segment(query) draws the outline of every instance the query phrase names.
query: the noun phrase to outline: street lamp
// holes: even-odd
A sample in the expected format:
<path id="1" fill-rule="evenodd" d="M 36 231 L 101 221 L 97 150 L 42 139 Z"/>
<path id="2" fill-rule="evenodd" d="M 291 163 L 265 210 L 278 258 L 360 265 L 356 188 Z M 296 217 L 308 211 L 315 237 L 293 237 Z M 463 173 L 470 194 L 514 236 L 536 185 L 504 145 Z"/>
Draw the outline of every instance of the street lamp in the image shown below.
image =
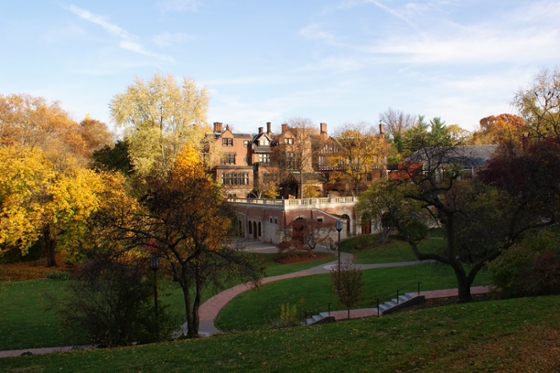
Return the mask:
<path id="1" fill-rule="evenodd" d="M 343 228 L 343 223 L 341 219 L 338 219 L 336 222 L 336 229 L 338 232 L 338 271 L 340 276 L 341 264 L 341 258 L 340 260 L 341 255 L 340 246 L 341 236 L 341 232 Z"/>
<path id="2" fill-rule="evenodd" d="M 150 266 L 152 270 L 154 273 L 154 294 L 155 312 L 156 334 L 157 339 L 159 340 L 159 333 L 158 312 L 158 301 L 157 282 L 157 278 L 156 273 L 159 268 L 159 260 L 158 256 L 154 253 L 153 252 L 150 256 Z"/>

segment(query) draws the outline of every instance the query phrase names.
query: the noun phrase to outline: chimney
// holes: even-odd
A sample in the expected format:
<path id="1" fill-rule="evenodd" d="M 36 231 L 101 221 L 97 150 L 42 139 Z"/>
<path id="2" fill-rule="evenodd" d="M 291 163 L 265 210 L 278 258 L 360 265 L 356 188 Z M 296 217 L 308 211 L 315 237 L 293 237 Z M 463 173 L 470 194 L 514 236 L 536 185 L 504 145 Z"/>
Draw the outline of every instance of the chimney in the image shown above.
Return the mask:
<path id="1" fill-rule="evenodd" d="M 263 133 L 263 127 L 259 127 L 258 130 L 259 134 Z"/>
<path id="2" fill-rule="evenodd" d="M 325 123 L 320 123 L 320 134 L 327 134 L 327 124 Z"/>
<path id="3" fill-rule="evenodd" d="M 267 122 L 267 134 L 269 134 L 270 136 L 271 132 L 271 122 Z"/>
<path id="4" fill-rule="evenodd" d="M 214 127 L 214 132 L 217 133 L 222 133 L 222 123 L 220 122 L 215 122 L 213 123 Z"/>
<path id="5" fill-rule="evenodd" d="M 381 137 L 384 137 L 385 132 L 385 128 L 383 123 L 380 120 L 379 127 L 379 132 Z"/>
<path id="6" fill-rule="evenodd" d="M 281 127 L 281 132 L 284 133 L 288 131 L 288 124 L 282 124 Z"/>

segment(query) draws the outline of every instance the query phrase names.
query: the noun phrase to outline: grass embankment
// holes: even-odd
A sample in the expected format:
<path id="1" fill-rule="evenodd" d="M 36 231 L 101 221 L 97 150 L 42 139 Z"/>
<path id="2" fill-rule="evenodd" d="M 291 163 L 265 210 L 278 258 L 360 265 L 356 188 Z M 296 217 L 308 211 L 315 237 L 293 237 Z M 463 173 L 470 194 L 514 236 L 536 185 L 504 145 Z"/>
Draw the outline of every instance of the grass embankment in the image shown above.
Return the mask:
<path id="1" fill-rule="evenodd" d="M 321 326 L 259 331 L 217 336 L 203 339 L 124 348 L 0 359 L 0 371 L 8 373 L 23 372 L 183 372 L 187 371 L 210 372 L 277 372 L 281 371 L 300 372 L 452 372 L 559 372 L 560 320 L 557 315 L 560 304 L 560 297 L 534 298 L 464 304 L 392 314 L 381 317 L 347 321 Z"/>
<path id="2" fill-rule="evenodd" d="M 331 289 L 332 285 L 328 274 L 322 274 L 285 280 L 264 285 L 260 290 L 250 290 L 239 295 L 229 302 L 219 313 L 216 322 L 217 327 L 224 331 L 238 331 L 268 328 L 280 317 L 280 305 L 288 303 L 292 305 L 298 305 L 299 310 L 308 309 L 327 302 L 333 302 L 332 310 L 346 309 L 343 305 L 337 303 Z M 362 298 L 354 308 L 374 307 L 378 296 L 397 289 L 414 281 L 422 281 L 421 290 L 429 290 L 454 288 L 458 285 L 453 272 L 449 267 L 445 267 L 435 264 L 423 264 L 410 266 L 372 269 L 363 271 L 364 284 Z M 474 286 L 489 284 L 489 274 L 483 270 L 476 278 Z M 416 292 L 416 285 L 411 285 L 403 292 Z M 313 311 L 317 313 L 327 310 L 327 304 Z M 392 294 L 384 298 L 394 297 L 396 293 Z"/>

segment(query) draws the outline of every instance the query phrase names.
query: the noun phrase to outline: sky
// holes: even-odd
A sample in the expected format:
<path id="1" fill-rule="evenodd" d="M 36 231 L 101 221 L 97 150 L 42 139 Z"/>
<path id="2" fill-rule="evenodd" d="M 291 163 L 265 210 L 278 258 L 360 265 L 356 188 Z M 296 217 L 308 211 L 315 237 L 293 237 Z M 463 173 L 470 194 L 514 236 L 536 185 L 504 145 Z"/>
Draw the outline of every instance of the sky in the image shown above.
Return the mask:
<path id="1" fill-rule="evenodd" d="M 157 73 L 192 79 L 209 91 L 208 122 L 223 122 L 238 132 L 255 133 L 269 121 L 277 132 L 282 123 L 293 117 L 310 118 L 314 123 L 327 122 L 330 134 L 346 123 L 378 123 L 380 115 L 390 108 L 426 118 L 440 117 L 448 124 L 457 124 L 468 130 L 477 130 L 481 117 L 516 112 L 511 103 L 515 92 L 528 85 L 540 70 L 557 68 L 560 58 L 560 0 L 313 0 L 79 0 L 71 1 L 31 0 L 1 0 L 0 5 L 0 94 L 26 93 L 57 102 L 78 122 L 88 115 L 113 127 L 109 106 L 115 94 L 123 93 L 137 78 L 148 80 Z"/>

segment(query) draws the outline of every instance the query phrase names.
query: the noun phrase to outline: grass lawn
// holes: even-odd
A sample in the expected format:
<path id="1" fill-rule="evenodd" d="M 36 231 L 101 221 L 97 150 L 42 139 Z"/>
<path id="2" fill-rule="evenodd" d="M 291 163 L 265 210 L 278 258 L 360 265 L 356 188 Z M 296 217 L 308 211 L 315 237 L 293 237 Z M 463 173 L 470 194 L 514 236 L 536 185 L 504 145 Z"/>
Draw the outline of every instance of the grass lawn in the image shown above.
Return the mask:
<path id="1" fill-rule="evenodd" d="M 379 246 L 375 246 L 378 239 L 378 235 L 369 235 L 367 236 L 360 236 L 351 238 L 341 242 L 341 250 L 354 255 L 354 259 L 357 264 L 369 264 L 395 262 L 408 261 L 412 261 L 417 260 L 409 244 L 397 236 L 393 236 L 389 243 Z M 419 242 L 419 248 L 424 252 L 434 252 L 446 242 L 441 239 L 427 239 Z M 374 246 L 363 250 L 358 250 L 354 248 L 358 243 L 365 243 Z"/>
<path id="2" fill-rule="evenodd" d="M 84 341 L 76 340 L 66 340 L 61 330 L 58 318 L 53 310 L 47 310 L 48 302 L 44 296 L 47 292 L 55 294 L 63 291 L 66 281 L 40 280 L 9 282 L 0 282 L 0 350 L 55 346 L 84 344 Z"/>
<path id="3" fill-rule="evenodd" d="M 42 279 L 43 280 L 0 282 L 0 350 L 46 347 L 69 345 L 82 345 L 87 343 L 86 339 L 80 340 L 66 338 L 62 332 L 58 318 L 54 311 L 47 309 L 48 303 L 44 297 L 45 293 L 61 294 L 67 282 Z M 175 283 L 170 283 L 164 290 L 160 281 L 160 300 L 168 306 L 168 311 L 183 323 L 186 319 L 182 289 Z M 269 276 L 277 275 L 302 270 L 332 261 L 336 258 L 332 255 L 317 261 L 289 264 L 280 264 L 273 261 L 274 254 L 258 254 L 263 255 L 267 269 L 265 273 Z M 218 292 L 220 290 L 209 288 L 204 291 L 202 298 L 203 302 Z M 229 286 L 237 285 L 233 283 Z"/>
<path id="4" fill-rule="evenodd" d="M 324 274 L 285 280 L 268 284 L 262 287 L 259 291 L 253 290 L 241 294 L 228 303 L 219 313 L 216 322 L 218 328 L 225 331 L 258 329 L 271 327 L 272 323 L 280 317 L 280 305 L 287 303 L 297 304 L 299 309 L 308 309 L 322 303 L 333 302 L 332 309 L 344 309 L 344 306 L 337 303 L 331 289 L 331 284 L 329 274 Z M 385 293 L 390 292 L 413 281 L 422 281 L 421 290 L 429 290 L 451 288 L 456 287 L 456 279 L 451 269 L 437 264 L 423 264 L 410 266 L 374 269 L 363 271 L 363 279 L 365 283 L 362 295 L 362 299 L 355 308 L 373 307 L 376 303 L 376 297 Z M 475 286 L 488 284 L 491 276 L 485 271 L 481 271 L 475 280 Z M 412 285 L 407 291 L 415 291 L 416 286 Z M 326 305 L 319 311 L 326 311 Z"/>
<path id="5" fill-rule="evenodd" d="M 539 297 L 499 301 L 470 303 L 387 315 L 380 318 L 368 318 L 312 327 L 300 327 L 222 335 L 201 339 L 114 349 L 26 356 L 0 359 L 0 371 L 7 373 L 34 372 L 187 372 L 363 372 L 494 372 L 560 372 L 558 349 L 560 342 L 560 319 L 557 314 L 560 307 L 560 297 Z"/>

